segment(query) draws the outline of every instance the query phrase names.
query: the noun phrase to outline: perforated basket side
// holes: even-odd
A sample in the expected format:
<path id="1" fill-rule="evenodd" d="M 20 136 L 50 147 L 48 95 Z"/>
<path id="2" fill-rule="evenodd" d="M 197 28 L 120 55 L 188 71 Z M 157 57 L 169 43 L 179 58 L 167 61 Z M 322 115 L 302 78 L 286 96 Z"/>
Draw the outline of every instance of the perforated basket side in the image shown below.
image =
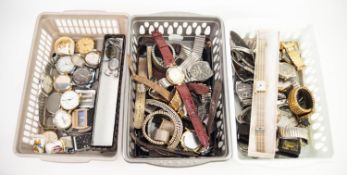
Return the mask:
<path id="1" fill-rule="evenodd" d="M 112 13 L 98 12 L 94 13 L 84 12 L 68 12 L 64 13 L 43 13 L 38 16 L 33 37 L 30 56 L 29 57 L 27 71 L 22 95 L 21 106 L 19 110 L 19 114 L 14 150 L 17 155 L 39 157 L 45 160 L 64 162 L 65 161 L 73 162 L 88 161 L 94 159 L 108 159 L 114 157 L 115 153 L 107 153 L 103 154 L 99 152 L 88 151 L 69 155 L 57 155 L 37 154 L 33 153 L 30 141 L 32 135 L 38 133 L 39 123 L 39 115 L 43 105 L 39 98 L 41 93 L 40 80 L 47 70 L 51 63 L 50 58 L 53 51 L 53 45 L 55 40 L 61 36 L 69 36 L 76 39 L 82 36 L 91 36 L 97 40 L 97 48 L 101 50 L 102 44 L 102 39 L 105 34 L 122 33 L 127 34 L 128 17 L 125 15 L 120 15 Z"/>
<path id="2" fill-rule="evenodd" d="M 132 63 L 132 67 L 136 72 L 138 38 L 142 36 L 150 36 L 152 31 L 159 30 L 165 36 L 172 34 L 178 34 L 187 37 L 187 36 L 191 37 L 203 34 L 210 38 L 212 43 L 212 69 L 215 71 L 214 80 L 220 79 L 224 81 L 223 63 L 224 55 L 224 32 L 222 23 L 219 19 L 206 17 L 186 15 L 185 17 L 178 14 L 174 16 L 157 15 L 149 16 L 142 16 L 134 17 L 131 22 L 130 45 L 129 52 L 131 55 Z M 132 120 L 134 108 L 136 87 L 136 83 L 132 81 L 129 81 L 130 94 L 126 103 L 128 107 L 125 116 L 126 120 L 124 124 L 123 155 L 128 162 L 142 162 L 162 166 L 191 166 L 213 161 L 229 159 L 230 154 L 229 133 L 227 132 L 230 125 L 228 124 L 227 119 L 225 101 L 227 100 L 222 94 L 221 96 L 218 105 L 216 120 L 218 129 L 220 130 L 217 135 L 219 153 L 215 156 L 211 157 L 187 158 L 154 158 L 148 157 L 144 158 L 136 157 L 132 154 L 135 146 L 131 139 L 129 134 L 132 129 Z M 224 91 L 226 90 L 224 85 Z"/>

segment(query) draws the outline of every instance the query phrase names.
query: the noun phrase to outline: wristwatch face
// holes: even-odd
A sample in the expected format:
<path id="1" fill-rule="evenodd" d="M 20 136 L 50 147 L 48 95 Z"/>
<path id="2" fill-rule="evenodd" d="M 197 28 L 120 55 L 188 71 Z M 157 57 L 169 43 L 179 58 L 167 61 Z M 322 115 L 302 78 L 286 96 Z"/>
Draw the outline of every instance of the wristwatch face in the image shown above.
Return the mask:
<path id="1" fill-rule="evenodd" d="M 54 50 L 56 54 L 63 55 L 72 55 L 74 52 L 75 43 L 74 42 L 70 37 L 61 37 L 57 39 L 54 46 Z"/>
<path id="2" fill-rule="evenodd" d="M 53 89 L 53 82 L 52 78 L 48 75 L 44 75 L 42 79 L 41 86 L 42 84 L 42 90 L 47 94 L 49 94 Z"/>
<path id="3" fill-rule="evenodd" d="M 84 129 L 88 127 L 88 110 L 86 109 L 77 109 L 73 111 L 72 118 L 72 128 L 79 129 Z"/>
<path id="4" fill-rule="evenodd" d="M 208 63 L 204 61 L 198 61 L 193 64 L 187 69 L 187 74 L 188 72 L 189 78 L 193 81 L 205 81 L 210 78 L 213 74 L 213 72 L 210 67 Z"/>
<path id="5" fill-rule="evenodd" d="M 64 92 L 62 96 L 60 101 L 61 107 L 67 110 L 71 110 L 75 108 L 79 105 L 80 98 L 78 94 L 76 92 L 72 91 L 67 91 L 65 92 Z"/>
<path id="6" fill-rule="evenodd" d="M 201 146 L 197 137 L 198 136 L 194 135 L 196 134 L 188 130 L 184 132 L 181 138 L 181 143 L 182 147 L 188 150 L 189 151 L 191 151 L 196 152 Z"/>
<path id="7" fill-rule="evenodd" d="M 171 83 L 175 85 L 176 85 L 180 84 L 184 82 L 185 76 L 182 69 L 178 67 L 170 67 L 172 68 L 168 68 L 166 74 L 167 80 Z"/>
<path id="8" fill-rule="evenodd" d="M 63 56 L 59 58 L 55 66 L 58 72 L 59 71 L 61 73 L 70 73 L 74 70 L 75 66 L 72 62 L 71 57 L 72 56 Z"/>
<path id="9" fill-rule="evenodd" d="M 72 57 L 72 61 L 75 66 L 79 67 L 83 67 L 85 64 L 85 62 L 83 58 L 80 54 L 74 54 Z"/>
<path id="10" fill-rule="evenodd" d="M 85 67 L 83 68 L 79 68 L 74 72 L 73 76 L 73 80 L 76 84 L 77 85 L 84 85 L 89 84 L 93 77 L 93 74 L 91 70 Z"/>
<path id="11" fill-rule="evenodd" d="M 99 53 L 97 52 L 90 52 L 86 55 L 85 59 L 86 63 L 90 66 L 92 67 L 96 67 L 100 62 L 100 60 L 101 58 Z"/>
<path id="12" fill-rule="evenodd" d="M 86 54 L 94 49 L 94 44 L 95 46 L 94 40 L 91 38 L 85 37 L 83 38 L 82 38 L 77 41 L 76 48 L 77 52 L 81 53 L 82 54 Z"/>
<path id="13" fill-rule="evenodd" d="M 60 108 L 60 104 L 61 94 L 59 93 L 54 92 L 48 96 L 46 104 L 46 108 L 47 112 L 52 113 L 50 114 L 55 114 Z"/>
<path id="14" fill-rule="evenodd" d="M 54 80 L 54 84 L 53 85 L 55 90 L 59 92 L 62 92 L 67 90 L 71 88 L 71 78 L 67 75 L 60 75 Z"/>
<path id="15" fill-rule="evenodd" d="M 53 119 L 53 122 L 55 126 L 59 129 L 66 129 L 70 127 L 71 125 L 71 115 L 69 113 L 64 110 L 61 109 L 57 111 Z"/>

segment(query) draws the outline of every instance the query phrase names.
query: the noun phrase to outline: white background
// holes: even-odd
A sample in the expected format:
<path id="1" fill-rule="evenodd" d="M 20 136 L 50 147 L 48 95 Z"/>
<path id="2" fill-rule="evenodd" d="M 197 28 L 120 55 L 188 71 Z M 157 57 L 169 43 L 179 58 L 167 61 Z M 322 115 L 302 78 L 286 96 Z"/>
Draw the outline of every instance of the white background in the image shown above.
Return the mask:
<path id="1" fill-rule="evenodd" d="M 143 0 L 129 1 L 112 1 L 58 0 L 54 1 L 46 0 L 23 1 L 13 0 L 0 0 L 0 7 L 0 81 L 0 175 L 15 174 L 65 174 L 135 174 L 139 175 L 152 174 L 234 174 L 273 174 L 277 173 L 286 174 L 347 174 L 347 140 L 346 135 L 347 117 L 346 113 L 347 65 L 346 57 L 347 43 L 347 1 L 319 1 L 315 0 L 309 1 L 297 0 L 275 1 L 232 1 L 208 0 L 210 1 L 196 0 L 186 1 L 182 0 L 158 1 Z M 115 161 L 93 161 L 89 163 L 57 163 L 45 162 L 35 158 L 23 158 L 16 156 L 13 152 L 14 135 L 26 68 L 35 21 L 38 14 L 44 11 L 51 11 L 76 10 L 101 10 L 119 12 L 125 12 L 131 14 L 144 14 L 165 11 L 184 11 L 210 15 L 216 15 L 221 17 L 225 20 L 239 18 L 279 18 L 284 25 L 288 21 L 309 24 L 313 25 L 321 61 L 322 73 L 324 80 L 333 139 L 334 155 L 331 159 L 322 161 L 300 160 L 287 162 L 283 161 L 279 164 L 268 160 L 266 164 L 250 163 L 240 163 L 232 159 L 224 162 L 211 163 L 191 168 L 161 168 L 145 164 L 132 164 L 125 162 L 119 151 Z"/>

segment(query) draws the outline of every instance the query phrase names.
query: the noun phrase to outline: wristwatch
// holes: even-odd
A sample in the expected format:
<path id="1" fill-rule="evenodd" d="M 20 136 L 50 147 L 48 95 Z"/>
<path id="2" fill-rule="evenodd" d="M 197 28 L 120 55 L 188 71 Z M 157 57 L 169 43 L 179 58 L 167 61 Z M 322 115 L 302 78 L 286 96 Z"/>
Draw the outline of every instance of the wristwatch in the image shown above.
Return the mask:
<path id="1" fill-rule="evenodd" d="M 75 109 L 72 113 L 72 124 L 71 128 L 79 130 L 84 130 L 89 131 L 85 129 L 91 128 L 88 125 L 88 109 L 81 108 L 79 109 Z"/>
<path id="2" fill-rule="evenodd" d="M 84 37 L 80 39 L 79 39 L 76 44 L 76 48 L 77 52 L 83 55 L 87 54 L 88 53 L 94 49 L 95 43 L 93 39 L 88 37 Z"/>
<path id="3" fill-rule="evenodd" d="M 142 127 L 142 123 L 144 119 L 145 105 L 146 93 L 146 89 L 144 85 L 140 83 L 137 83 L 136 96 L 135 104 L 134 119 L 133 124 L 134 128 L 139 129 Z M 143 77 L 147 77 L 146 68 L 147 62 L 146 58 L 142 57 L 139 57 L 138 62 L 138 75 Z"/>
<path id="4" fill-rule="evenodd" d="M 173 135 L 175 135 L 175 139 L 173 139 L 171 138 L 169 142 L 168 148 L 171 149 L 175 148 L 178 145 L 183 132 L 183 124 L 181 119 L 179 115 L 170 107 L 164 103 L 156 100 L 150 99 L 146 99 L 146 106 L 153 106 L 159 108 L 164 111 L 170 114 L 169 117 L 174 124 L 175 126 L 176 133 L 174 130 Z M 146 120 L 145 118 L 144 125 L 146 122 Z M 151 120 L 149 119 L 147 119 L 147 120 Z M 155 112 L 151 113 L 152 114 Z"/>
<path id="5" fill-rule="evenodd" d="M 158 145 L 163 145 L 168 143 L 172 143 L 176 138 L 177 132 L 177 128 L 179 127 L 175 126 L 175 128 L 174 133 L 172 137 L 166 142 L 165 142 L 161 140 L 155 140 L 151 137 L 150 136 L 147 132 L 147 126 L 148 122 L 154 118 L 155 117 L 166 117 L 171 119 L 169 120 L 175 121 L 174 117 L 172 114 L 162 110 L 158 110 L 146 116 L 146 117 L 144 120 L 142 127 L 142 132 L 144 136 L 150 143 Z M 158 138 L 160 137 L 158 136 L 157 136 Z M 175 148 L 177 146 L 176 144 Z M 164 136 L 159 136 L 162 137 Z"/>
<path id="6" fill-rule="evenodd" d="M 71 58 L 72 63 L 77 67 L 84 67 L 85 63 L 84 59 L 81 54 L 74 54 Z"/>
<path id="7" fill-rule="evenodd" d="M 54 52 L 59 55 L 72 55 L 74 53 L 75 43 L 72 38 L 65 36 L 59 38 L 55 41 L 54 48 Z"/>
<path id="8" fill-rule="evenodd" d="M 164 72 L 166 69 L 164 61 L 166 59 L 160 58 L 158 58 L 160 57 L 156 55 L 156 52 L 155 52 L 158 47 L 157 48 L 157 44 L 154 44 L 152 47 L 151 51 L 153 63 L 154 65 L 159 71 Z M 174 48 L 171 44 L 167 44 L 167 46 L 170 50 L 171 54 L 172 53 L 174 61 L 175 59 L 176 61 L 175 57 L 176 59 L 176 53 Z M 165 45 L 164 47 L 166 47 Z M 160 48 L 159 49 L 160 51 Z"/>
<path id="9" fill-rule="evenodd" d="M 101 60 L 101 57 L 99 52 L 95 50 L 93 50 L 86 54 L 85 59 L 86 65 L 92 68 L 96 68 L 99 64 Z"/>
<path id="10" fill-rule="evenodd" d="M 54 125 L 59 129 L 64 130 L 70 127 L 72 122 L 71 119 L 71 115 L 66 111 L 62 109 L 59 109 L 55 114 L 53 120 Z"/>
<path id="11" fill-rule="evenodd" d="M 43 75 L 42 79 L 41 80 L 41 85 L 42 89 L 45 94 L 50 94 L 52 92 L 53 88 L 53 81 L 51 77 L 52 76 L 47 75 Z"/>
<path id="12" fill-rule="evenodd" d="M 196 60 L 199 57 L 192 52 L 190 59 L 185 60 L 180 66 L 175 66 L 174 58 L 167 45 L 162 35 L 159 31 L 152 32 L 152 36 L 160 49 L 161 54 L 162 54 L 165 65 L 168 68 L 166 72 L 166 77 L 169 82 L 175 85 L 176 89 L 179 93 L 187 110 L 189 116 L 192 122 L 194 128 L 202 145 L 206 148 L 209 146 L 208 140 L 208 136 L 202 123 L 202 122 L 198 116 L 197 110 L 189 90 L 186 84 L 184 83 L 185 79 L 185 74 L 183 68 Z M 193 43 L 196 44 L 196 42 Z"/>
<path id="13" fill-rule="evenodd" d="M 73 63 L 71 59 L 71 56 L 61 56 L 57 61 L 57 63 L 55 65 L 56 70 L 62 74 L 66 74 L 70 73 L 75 69 L 75 65 Z"/>
<path id="14" fill-rule="evenodd" d="M 63 92 L 67 90 L 71 89 L 71 84 L 72 80 L 71 80 L 70 76 L 66 75 L 59 75 L 54 79 L 54 83 L 53 85 L 54 89 L 58 92 Z"/>
<path id="15" fill-rule="evenodd" d="M 303 70 L 304 66 L 305 66 L 302 58 L 300 54 L 299 46 L 297 41 L 289 41 L 285 42 L 281 42 L 281 49 L 284 49 L 289 57 L 291 61 L 294 65 L 298 71 L 299 71 Z"/>
<path id="16" fill-rule="evenodd" d="M 312 112 L 315 104 L 315 101 L 311 92 L 305 87 L 294 87 L 289 93 L 288 98 L 288 102 L 290 110 L 295 114 L 299 116 L 301 116 Z"/>
<path id="17" fill-rule="evenodd" d="M 72 77 L 75 84 L 79 86 L 84 85 L 91 84 L 93 79 L 94 72 L 86 67 L 82 67 L 82 68 L 75 69 L 77 70 L 74 72 Z"/>
<path id="18" fill-rule="evenodd" d="M 60 100 L 60 104 L 62 108 L 66 110 L 70 110 L 74 109 L 79 105 L 80 99 L 80 95 L 74 91 L 67 91 L 63 93 Z"/>
<path id="19" fill-rule="evenodd" d="M 47 99 L 46 104 L 46 108 L 47 112 L 51 113 L 49 114 L 54 114 L 60 109 L 60 105 L 61 95 L 62 97 L 61 93 L 54 92 L 50 94 Z"/>
<path id="20" fill-rule="evenodd" d="M 198 139 L 195 133 L 187 129 L 183 134 L 180 142 L 183 149 L 187 151 L 191 151 L 196 153 L 200 150 L 202 145 L 200 144 Z"/>

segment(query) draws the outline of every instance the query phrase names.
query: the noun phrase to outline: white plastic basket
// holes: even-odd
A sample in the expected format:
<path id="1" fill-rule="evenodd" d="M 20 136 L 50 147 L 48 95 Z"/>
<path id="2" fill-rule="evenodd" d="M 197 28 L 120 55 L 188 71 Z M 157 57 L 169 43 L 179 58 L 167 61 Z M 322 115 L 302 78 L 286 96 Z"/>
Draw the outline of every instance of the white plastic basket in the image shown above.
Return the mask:
<path id="1" fill-rule="evenodd" d="M 39 125 L 39 107 L 38 100 L 40 88 L 40 79 L 45 70 L 46 65 L 49 63 L 53 48 L 54 41 L 59 37 L 64 36 L 69 36 L 75 39 L 84 36 L 89 36 L 95 39 L 98 50 L 102 50 L 103 38 L 105 34 L 123 34 L 127 35 L 128 23 L 128 16 L 124 14 L 102 12 L 100 11 L 68 11 L 61 13 L 43 13 L 38 16 L 35 27 L 25 80 L 22 96 L 21 105 L 19 111 L 19 116 L 16 135 L 15 139 L 14 150 L 17 155 L 24 156 L 38 157 L 43 160 L 61 162 L 86 162 L 92 160 L 113 160 L 117 152 L 107 152 L 94 151 L 80 152 L 73 154 L 37 154 L 32 151 L 32 145 L 30 145 L 30 138 L 32 134 L 37 134 Z M 115 134 L 115 141 L 117 145 L 117 134 Z M 121 117 L 122 110 L 120 110 L 120 115 Z"/>
<path id="2" fill-rule="evenodd" d="M 245 19 L 243 20 L 240 19 L 236 20 L 227 21 L 226 28 L 227 58 L 227 63 L 229 67 L 227 75 L 233 75 L 234 73 L 230 65 L 232 64 L 230 50 L 230 31 L 235 31 L 242 37 L 247 36 L 251 38 L 254 37 L 258 29 L 272 29 L 280 31 L 280 40 L 298 40 L 303 59 L 306 66 L 303 73 L 303 79 L 304 85 L 308 87 L 312 92 L 316 101 L 314 114 L 311 117 L 311 124 L 309 128 L 309 133 L 310 139 L 308 145 L 302 147 L 301 153 L 298 159 L 292 158 L 293 161 L 300 161 L 300 159 L 307 159 L 316 160 L 333 157 L 333 149 L 329 119 L 325 96 L 324 85 L 321 74 L 320 62 L 317 48 L 315 44 L 315 40 L 312 27 L 308 26 L 295 24 L 291 25 L 287 23 L 283 26 L 275 25 L 274 21 L 270 21 L 262 19 Z M 254 162 L 266 164 L 267 161 L 261 161 L 265 159 L 254 159 L 243 155 L 238 148 L 236 126 L 236 121 L 235 117 L 232 117 L 233 147 L 235 154 L 234 158 L 242 162 Z M 230 91 L 229 96 L 231 103 L 232 112 L 235 116 L 240 109 L 239 105 L 235 103 L 234 97 L 234 93 Z M 231 80 L 229 86 L 231 91 L 234 91 L 233 81 Z M 285 158 L 281 156 L 277 161 L 280 159 L 288 160 L 290 158 Z M 232 79 L 233 76 L 228 77 Z M 284 165 L 280 163 L 277 165 Z M 299 26 L 305 26 L 303 27 L 297 27 Z"/>

